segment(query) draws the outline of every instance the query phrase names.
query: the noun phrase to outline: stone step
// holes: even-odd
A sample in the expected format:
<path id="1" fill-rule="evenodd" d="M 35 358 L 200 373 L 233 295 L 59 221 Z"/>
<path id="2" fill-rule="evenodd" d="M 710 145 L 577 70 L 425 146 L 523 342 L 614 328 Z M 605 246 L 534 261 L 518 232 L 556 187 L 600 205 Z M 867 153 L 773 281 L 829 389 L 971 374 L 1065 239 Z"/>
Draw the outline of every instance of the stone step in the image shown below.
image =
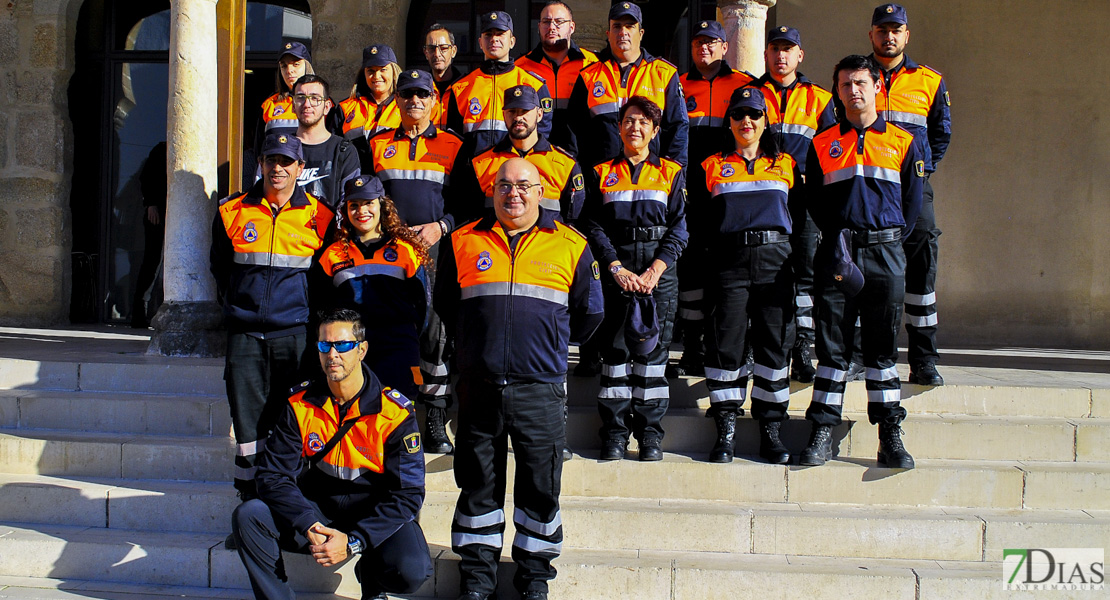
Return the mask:
<path id="1" fill-rule="evenodd" d="M 231 430 L 230 412 L 226 398 L 219 396 L 197 395 L 169 395 L 142 393 L 78 392 L 47 390 L 20 390 L 0 390 L 0 428 L 72 430 L 74 431 L 207 436 L 227 436 Z"/>
<path id="2" fill-rule="evenodd" d="M 169 598 L 242 600 L 250 594 L 243 589 L 227 589 L 185 586 L 148 585 L 67 579 L 0 576 L 0 600 L 79 600 L 93 598 L 104 600 L 165 600 Z M 359 594 L 347 595 L 338 595 L 330 593 L 298 593 L 297 598 L 301 600 L 333 600 L 338 597 L 359 599 Z M 405 596 L 409 600 L 434 600 L 429 597 Z"/>
<path id="3" fill-rule="evenodd" d="M 636 597 L 651 600 L 750 598 L 843 598 L 850 589 L 852 598 L 1010 598 L 1001 594 L 999 564 L 991 562 L 879 559 L 855 559 L 784 555 L 745 555 L 687 552 L 621 552 L 567 551 L 555 562 L 560 574 L 551 586 L 551 600 L 575 600 Z M 124 584 L 119 597 L 142 592 L 143 586 L 156 586 L 149 597 L 165 595 L 175 586 L 188 586 L 199 597 L 226 598 L 247 587 L 245 572 L 236 553 L 225 549 L 215 537 L 193 536 L 171 539 L 162 533 L 98 531 L 71 527 L 29 529 L 0 526 L 0 576 L 19 585 L 11 598 L 113 597 L 102 593 L 112 581 Z M 307 556 L 286 554 L 285 564 L 290 580 L 299 591 L 357 597 L 358 589 L 351 560 L 334 568 L 319 568 Z M 417 597 L 454 598 L 458 591 L 457 557 L 444 547 L 432 546 L 436 574 L 416 593 Z M 503 558 L 498 571 L 501 598 L 516 598 L 511 586 L 512 564 Z M 70 596 L 42 594 L 51 588 Z"/>
<path id="4" fill-rule="evenodd" d="M 0 359 L 0 389 L 13 390 L 51 390 L 121 392 L 192 395 L 223 396 L 226 390 L 223 379 L 223 359 L 209 359 L 153 357 L 129 355 L 115 358 L 110 362 L 90 362 L 34 360 L 7 358 Z"/>

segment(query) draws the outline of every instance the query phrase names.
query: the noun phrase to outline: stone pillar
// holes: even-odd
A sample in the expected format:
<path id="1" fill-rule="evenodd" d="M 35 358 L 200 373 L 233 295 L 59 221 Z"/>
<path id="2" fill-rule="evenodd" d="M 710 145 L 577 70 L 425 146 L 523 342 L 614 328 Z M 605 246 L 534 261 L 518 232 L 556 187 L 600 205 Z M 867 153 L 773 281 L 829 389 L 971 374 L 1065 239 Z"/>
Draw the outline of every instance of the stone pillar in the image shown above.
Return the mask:
<path id="1" fill-rule="evenodd" d="M 171 0 L 171 28 L 169 58 L 169 89 L 167 133 L 168 149 L 168 191 L 164 261 L 164 303 L 153 320 L 155 331 L 147 353 L 178 356 L 217 356 L 223 354 L 226 338 L 221 330 L 222 311 L 216 301 L 216 286 L 209 269 L 211 227 L 216 207 L 218 144 L 217 0 Z"/>
<path id="2" fill-rule="evenodd" d="M 729 44 L 729 51 L 725 58 L 734 68 L 747 71 L 758 77 L 766 71 L 763 55 L 765 47 L 767 10 L 776 4 L 776 0 L 717 0 L 721 12 L 723 24 Z"/>

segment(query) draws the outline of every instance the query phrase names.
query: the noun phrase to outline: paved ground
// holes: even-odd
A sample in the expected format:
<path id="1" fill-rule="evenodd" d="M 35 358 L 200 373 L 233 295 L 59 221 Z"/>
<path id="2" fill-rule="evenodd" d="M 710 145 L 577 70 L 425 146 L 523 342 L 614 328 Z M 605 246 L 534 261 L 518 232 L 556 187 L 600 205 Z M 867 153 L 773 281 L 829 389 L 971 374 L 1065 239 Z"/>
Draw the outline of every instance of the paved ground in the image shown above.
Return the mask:
<path id="1" fill-rule="evenodd" d="M 1095 388 L 1110 389 L 1110 352 L 1054 349 L 1006 348 L 962 348 L 941 350 L 942 360 L 939 368 L 947 383 L 959 385 L 996 385 L 1069 388 Z M 42 361 L 125 362 L 161 364 L 168 362 L 190 361 L 200 365 L 222 364 L 222 359 L 168 358 L 145 355 L 149 340 L 149 331 L 107 326 L 75 326 L 67 328 L 35 329 L 0 327 L 0 357 Z M 908 375 L 908 367 L 903 363 L 898 366 L 903 379 Z"/>

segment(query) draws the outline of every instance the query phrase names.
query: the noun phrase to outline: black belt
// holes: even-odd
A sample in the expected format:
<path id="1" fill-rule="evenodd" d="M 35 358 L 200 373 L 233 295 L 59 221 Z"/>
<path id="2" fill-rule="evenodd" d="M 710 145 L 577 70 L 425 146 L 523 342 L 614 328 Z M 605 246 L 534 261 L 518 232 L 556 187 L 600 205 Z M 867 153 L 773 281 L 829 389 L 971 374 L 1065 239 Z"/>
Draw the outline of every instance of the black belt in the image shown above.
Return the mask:
<path id="1" fill-rule="evenodd" d="M 853 230 L 852 235 L 853 244 L 858 245 L 871 245 L 899 241 L 901 240 L 902 228 L 890 228 L 879 230 Z"/>
<path id="2" fill-rule="evenodd" d="M 774 230 L 748 230 L 746 231 L 721 234 L 720 240 L 727 245 L 758 246 L 789 241 L 790 236 Z"/>
<path id="3" fill-rule="evenodd" d="M 649 227 L 629 227 L 624 229 L 623 237 L 624 241 L 639 242 L 654 241 L 662 239 L 668 230 L 667 226 L 653 226 Z"/>

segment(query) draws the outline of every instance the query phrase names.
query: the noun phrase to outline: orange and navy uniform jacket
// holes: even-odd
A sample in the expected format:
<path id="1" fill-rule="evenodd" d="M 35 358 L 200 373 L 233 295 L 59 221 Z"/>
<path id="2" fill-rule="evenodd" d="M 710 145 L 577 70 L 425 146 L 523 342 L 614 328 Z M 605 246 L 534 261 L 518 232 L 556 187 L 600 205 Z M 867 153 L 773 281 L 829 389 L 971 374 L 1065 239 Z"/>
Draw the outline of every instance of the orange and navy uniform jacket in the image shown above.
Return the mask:
<path id="1" fill-rule="evenodd" d="M 544 114 L 537 127 L 541 135 L 549 136 L 551 132 L 551 119 L 552 103 L 550 94 L 544 82 L 509 61 L 484 60 L 479 68 L 467 74 L 449 88 L 444 100 L 440 120 L 440 126 L 460 134 L 468 141 L 468 148 L 480 151 L 494 145 L 508 135 L 503 115 L 504 93 L 506 89 L 519 85 L 528 85 L 537 91 Z"/>
<path id="2" fill-rule="evenodd" d="M 295 136 L 299 125 L 297 117 L 293 109 L 291 94 L 274 94 L 262 103 L 262 119 L 264 124 L 262 138 L 272 133 L 282 133 Z"/>
<path id="3" fill-rule="evenodd" d="M 843 120 L 815 136 L 806 165 L 806 202 L 811 215 L 820 229 L 827 234 L 836 233 L 845 228 L 874 231 L 898 227 L 903 228 L 903 239 L 912 230 L 921 207 L 924 176 L 924 161 L 920 147 L 911 133 L 887 122 L 881 116 L 864 131 L 856 130 L 851 123 Z"/>
<path id="4" fill-rule="evenodd" d="M 375 175 L 380 179 L 387 194 L 392 198 L 403 221 L 412 226 L 444 220 L 450 231 L 462 220 L 455 218 L 459 210 L 450 194 L 450 180 L 457 167 L 467 159 L 459 153 L 464 141 L 452 132 L 439 130 L 435 125 L 429 124 L 428 128 L 415 138 L 410 138 L 403 129 L 384 131 L 368 140 L 370 165 L 364 165 L 363 172 Z"/>
<path id="5" fill-rule="evenodd" d="M 549 138 L 553 143 L 565 148 L 573 155 L 577 153 L 577 149 L 571 145 L 573 141 L 568 124 L 567 110 L 572 91 L 582 68 L 598 61 L 597 57 L 593 52 L 581 48 L 571 39 L 567 57 L 562 64 L 557 65 L 545 54 L 541 45 L 516 60 L 516 65 L 545 82 L 552 97 L 554 108 L 551 114 L 551 134 Z"/>
<path id="6" fill-rule="evenodd" d="M 256 480 L 258 494 L 271 510 L 302 534 L 317 521 L 354 536 L 369 547 L 376 547 L 417 516 L 425 498 L 425 466 L 422 445 L 412 403 L 397 391 L 383 387 L 375 375 L 363 364 L 364 386 L 355 399 L 341 407 L 332 398 L 328 386 L 322 378 L 293 387 L 289 401 L 280 415 L 263 451 L 259 456 Z M 328 454 L 302 473 L 306 460 L 321 450 L 344 422 L 352 419 L 356 422 Z"/>
<path id="7" fill-rule="evenodd" d="M 474 196 L 480 194 L 485 197 L 485 207 L 492 208 L 496 175 L 502 164 L 514 157 L 523 157 L 535 166 L 544 185 L 544 195 L 541 201 L 541 206 L 558 213 L 563 222 L 572 222 L 578 218 L 585 200 L 585 185 L 582 171 L 573 157 L 559 147 L 553 145 L 541 135 L 535 145 L 529 150 L 522 153 L 516 150 L 508 137 L 471 160 L 471 166 L 475 181 L 480 190 L 471 189 Z"/>
<path id="8" fill-rule="evenodd" d="M 583 68 L 571 94 L 568 117 L 580 163 L 589 167 L 611 159 L 621 154 L 623 147 L 619 134 L 619 110 L 631 96 L 643 96 L 655 102 L 663 111 L 660 134 L 651 143 L 651 151 L 685 166 L 687 162 L 687 151 L 689 122 L 677 69 L 667 61 L 653 56 L 643 49 L 639 59 L 624 69 L 608 54 L 599 56 L 599 62 Z"/>
<path id="9" fill-rule="evenodd" d="M 647 160 L 633 166 L 623 155 L 594 167 L 594 179 L 589 186 L 590 195 L 584 215 L 584 226 L 596 255 L 605 267 L 623 257 L 618 255 L 617 247 L 626 245 L 631 241 L 628 231 L 634 228 L 665 227 L 666 231 L 659 241 L 653 259 L 660 259 L 669 266 L 673 266 L 688 242 L 688 233 L 685 220 L 686 184 L 682 166 L 675 161 L 650 154 Z"/>
<path id="10" fill-rule="evenodd" d="M 602 321 L 603 302 L 599 268 L 583 235 L 570 226 L 556 220 L 554 212 L 541 208 L 537 223 L 529 230 L 510 239 L 493 213 L 453 231 L 449 244 L 445 244 L 438 261 L 434 298 L 435 311 L 441 315 L 456 346 L 455 360 L 463 377 L 475 377 L 499 384 L 530 383 L 564 384 L 566 376 L 568 343 L 584 343 Z"/>
<path id="11" fill-rule="evenodd" d="M 362 321 L 366 328 L 366 339 L 372 340 L 371 352 L 377 355 L 399 348 L 411 349 L 417 347 L 419 334 L 425 323 L 430 297 L 426 270 L 412 246 L 407 241 L 390 237 L 366 245 L 357 239 L 337 241 L 327 248 L 319 260 L 325 274 L 331 278 L 334 295 L 328 305 L 355 310 L 362 315 Z"/>
<path id="12" fill-rule="evenodd" d="M 718 72 L 708 81 L 695 67 L 679 78 L 685 97 L 685 104 L 689 120 L 689 162 L 688 181 L 693 183 L 689 190 L 691 202 L 708 197 L 701 193 L 705 189 L 701 184 L 705 176 L 701 168 L 702 162 L 711 155 L 732 149 L 734 145 L 728 118 L 728 106 L 733 91 L 753 81 L 753 77 L 746 72 L 733 70 L 723 59 Z"/>
<path id="13" fill-rule="evenodd" d="M 691 201 L 688 213 L 689 227 L 694 238 L 703 246 L 712 247 L 714 240 L 723 234 L 738 233 L 745 231 L 774 231 L 785 234 L 791 233 L 793 221 L 804 207 L 798 194 L 792 192 L 797 184 L 800 189 L 801 178 L 796 162 L 789 154 L 783 153 L 776 157 L 762 155 L 748 162 L 737 150 L 713 155 L 704 160 L 702 165 L 706 178 L 705 184 L 710 196 L 709 200 Z"/>
<path id="14" fill-rule="evenodd" d="M 782 151 L 796 158 L 801 172 L 805 172 L 806 165 L 805 161 L 814 136 L 818 132 L 836 123 L 835 105 L 832 101 L 831 93 L 813 83 L 799 72 L 791 85 L 782 88 L 768 73 L 752 83 L 752 87 L 758 87 L 763 93 L 767 109 L 768 130 L 780 136 Z"/>
<path id="15" fill-rule="evenodd" d="M 896 124 L 920 138 L 924 152 L 925 169 L 927 173 L 932 173 L 946 152 L 951 136 L 950 109 L 950 98 L 942 75 L 928 66 L 918 64 L 907 56 L 900 65 L 888 72 L 883 72 L 884 86 L 876 98 L 876 107 L 887 122 Z"/>
<path id="16" fill-rule="evenodd" d="M 400 111 L 394 95 L 392 95 L 381 104 L 375 103 L 372 97 L 357 94 L 341 102 L 339 107 L 343 115 L 342 136 L 349 140 L 356 140 L 361 137 L 369 138 L 385 130 L 397 128 L 401 126 Z"/>
<path id="17" fill-rule="evenodd" d="M 224 306 L 231 330 L 272 332 L 303 326 L 310 320 L 308 274 L 317 253 L 322 247 L 334 215 L 331 209 L 296 185 L 292 196 L 284 207 L 275 210 L 263 197 L 263 182 L 259 181 L 248 192 L 221 199 L 213 227 L 210 262 L 212 272 L 224 298 Z"/>

